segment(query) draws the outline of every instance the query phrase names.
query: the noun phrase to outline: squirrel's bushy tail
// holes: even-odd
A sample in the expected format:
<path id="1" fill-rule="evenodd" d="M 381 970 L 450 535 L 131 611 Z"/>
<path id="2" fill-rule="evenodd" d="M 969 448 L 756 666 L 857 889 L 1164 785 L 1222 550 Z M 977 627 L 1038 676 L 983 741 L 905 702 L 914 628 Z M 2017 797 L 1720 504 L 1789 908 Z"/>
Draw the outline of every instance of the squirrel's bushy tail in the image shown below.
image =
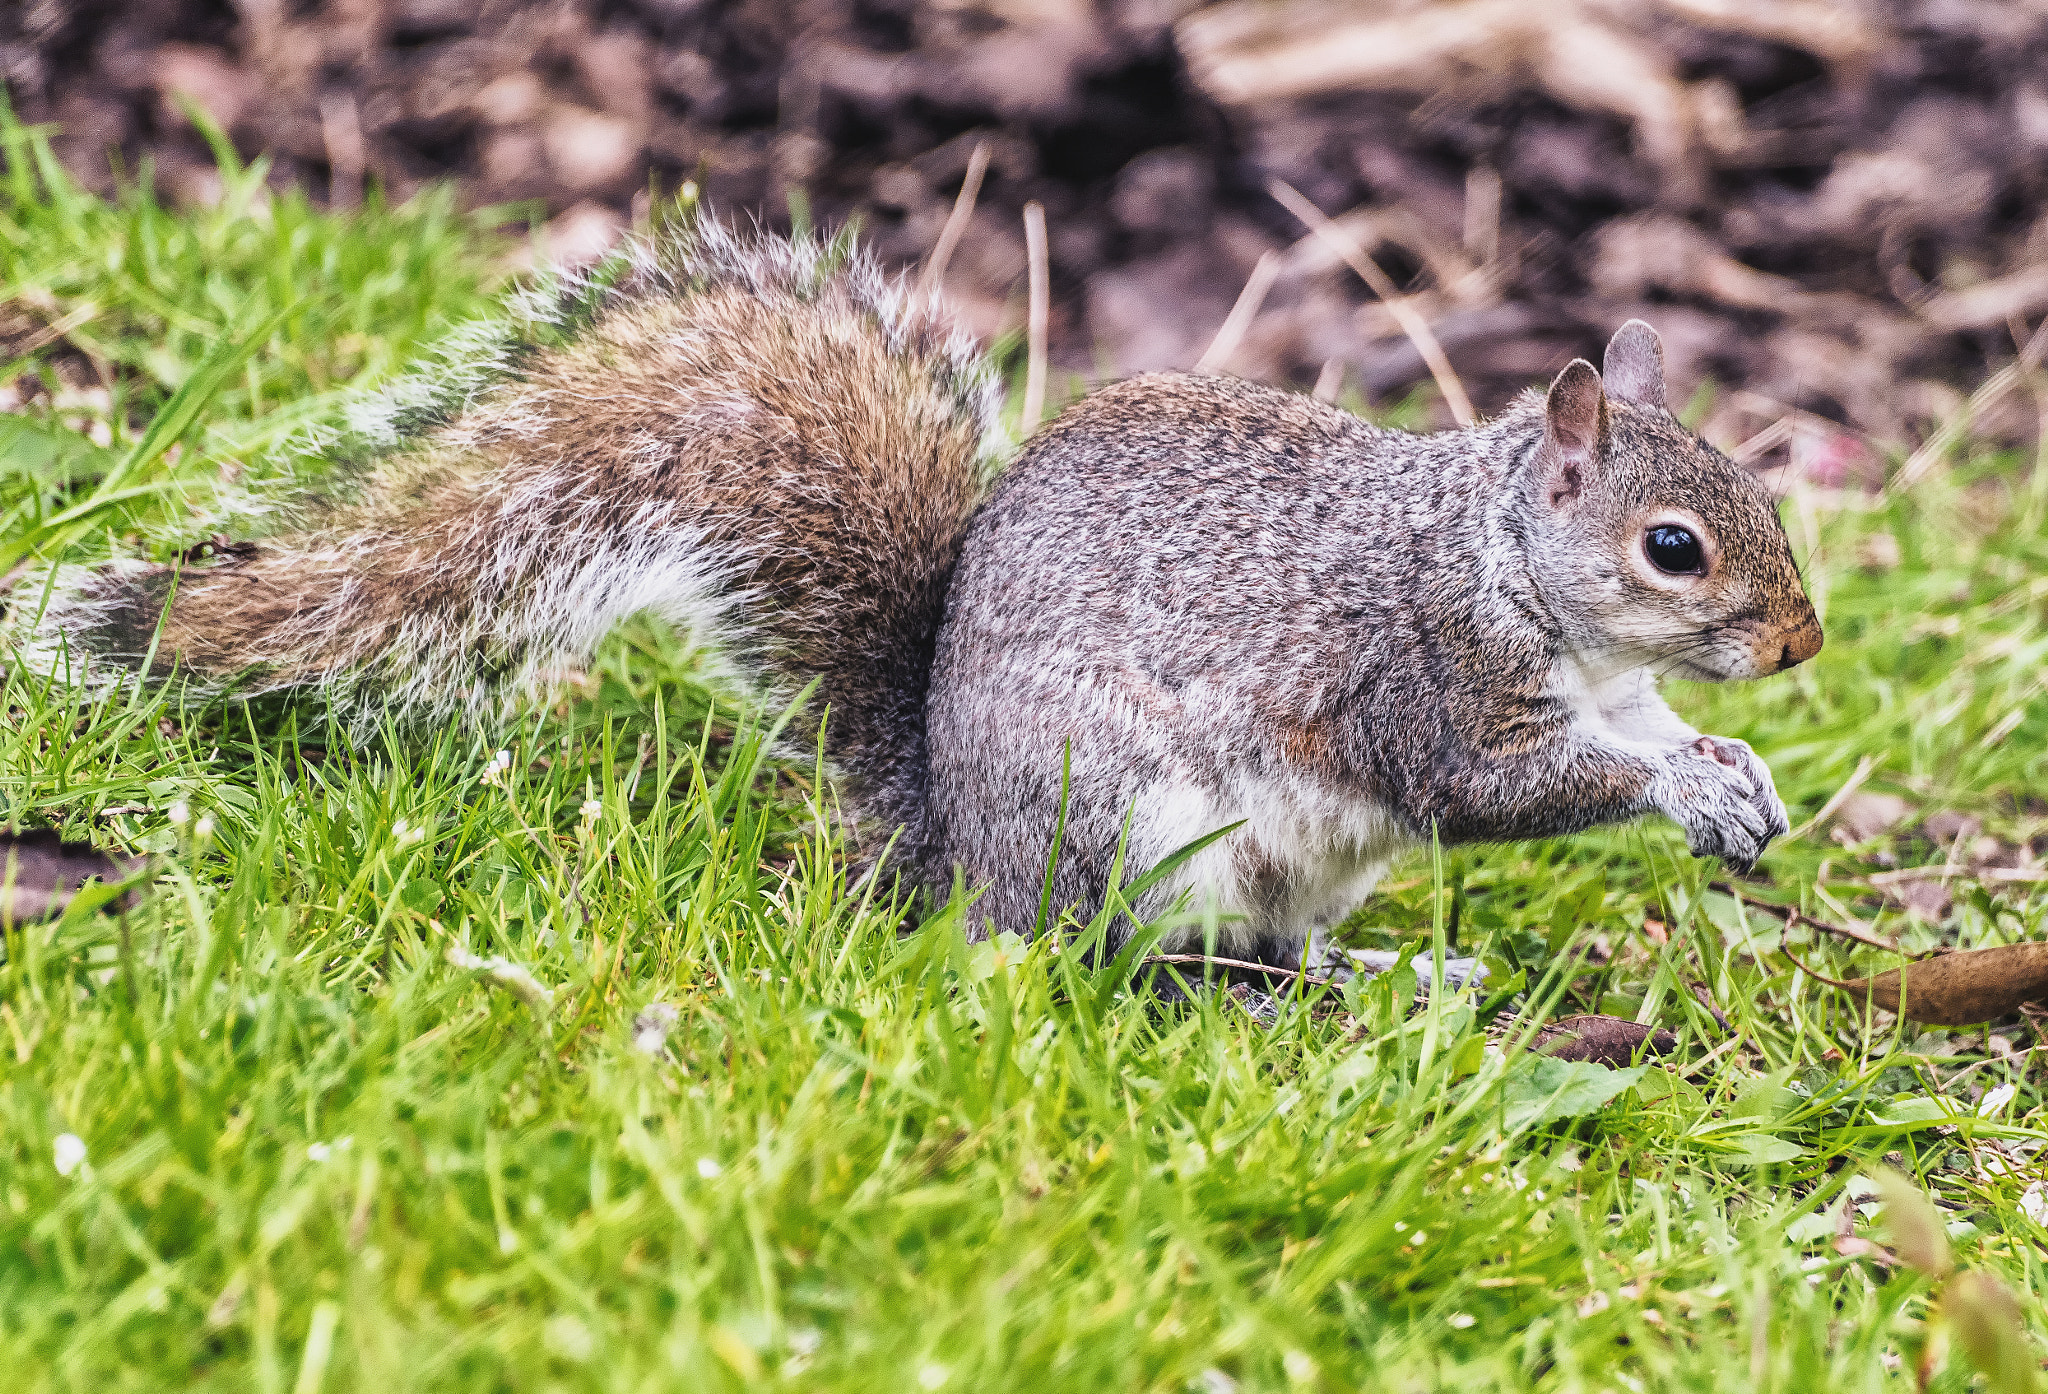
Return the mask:
<path id="1" fill-rule="evenodd" d="M 369 437 L 374 460 L 341 501 L 309 506 L 300 529 L 241 546 L 209 565 L 123 564 L 60 576 L 30 644 L 48 661 L 61 650 L 101 671 L 149 667 L 203 688 L 240 693 L 317 688 L 356 730 L 373 730 L 386 713 L 489 715 L 557 669 L 578 666 L 618 619 L 646 610 L 710 640 L 774 696 L 819 679 L 813 712 L 831 711 L 826 735 L 863 831 L 884 837 L 903 824 L 913 859 L 924 829 L 924 702 L 936 630 L 962 535 L 984 489 L 996 376 L 967 340 L 905 303 L 902 289 L 850 243 L 732 234 L 707 217 L 635 246 L 553 299 L 528 299 L 519 329 L 469 335 L 466 352 L 390 393 Z"/>

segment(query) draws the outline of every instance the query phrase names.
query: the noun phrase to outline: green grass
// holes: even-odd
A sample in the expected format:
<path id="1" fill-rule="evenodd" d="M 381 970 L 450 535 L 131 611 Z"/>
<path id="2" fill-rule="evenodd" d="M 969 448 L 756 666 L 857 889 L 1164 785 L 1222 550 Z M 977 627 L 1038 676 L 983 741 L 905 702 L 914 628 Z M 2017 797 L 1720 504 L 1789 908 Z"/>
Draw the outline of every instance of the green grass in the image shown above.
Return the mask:
<path id="1" fill-rule="evenodd" d="M 0 1362 L 17 1388 L 1098 1390 L 1347 1389 L 1907 1389 L 1929 1332 L 1930 1277 L 1835 1252 L 1836 1212 L 1881 1239 L 1861 1183 L 1890 1158 L 1937 1197 L 1961 1261 L 2020 1290 L 2037 1339 L 2045 1234 L 2021 1204 L 2045 1131 L 2040 1072 L 1973 1032 L 1921 1032 L 1867 1019 L 1776 954 L 1776 924 L 1714 893 L 1667 826 L 1414 859 L 1346 927 L 1357 943 L 1456 945 L 1495 964 L 1493 1000 L 1447 996 L 1404 1016 L 1385 982 L 1265 1028 L 1217 996 L 1170 1008 L 1045 943 L 967 944 L 957 903 L 902 938 L 892 909 L 847 892 L 813 771 L 764 759 L 762 716 L 719 710 L 670 636 L 629 626 L 573 696 L 506 732 L 453 728 L 350 750 L 290 707 L 178 713 L 143 691 L 93 705 L 17 672 L 5 680 L 0 789 L 9 821 L 157 854 L 162 874 L 134 912 L 7 928 L 0 972 Z M 90 353 L 116 387 L 101 406 L 36 402 L 0 451 L 1 542 L 38 555 L 94 556 L 131 531 L 166 546 L 212 504 L 219 465 L 332 413 L 335 387 L 383 373 L 488 290 L 505 249 L 436 201 L 336 219 L 232 177 L 221 209 L 171 213 L 137 191 L 102 205 L 53 175 L 31 133 L 3 127 L 12 181 L 0 201 L 0 304 L 35 293 L 96 312 L 25 367 L 56 378 L 53 354 Z M 1870 759 L 1867 787 L 1978 814 L 2008 842 L 2040 836 L 2048 716 L 2042 494 L 2020 460 L 1987 454 L 1873 511 L 1789 510 L 1831 633 L 1817 662 L 1765 684 L 1677 692 L 1686 714 L 1765 753 L 1799 823 Z M 1844 849 L 1819 831 L 1770 852 L 1755 894 L 1921 943 L 2040 938 L 2045 897 L 2029 884 L 1966 885 L 1940 927 L 1885 909 L 1867 873 L 1944 854 L 1905 835 Z M 1520 1048 L 1530 1022 L 1598 1007 L 1671 1026 L 1691 1074 L 1565 1065 Z M 86 450 L 49 429 L 99 412 L 110 444 Z M 1840 969 L 1880 960 L 1801 935 L 1796 951 Z M 1858 565 L 1875 533 L 1898 540 L 1896 569 Z M 1960 1345 L 1932 1387 L 1970 1388 Z M 1982 1118 L 1976 1100 L 2007 1082 L 2017 1094 Z M 249 350 L 222 372 L 222 337 Z"/>

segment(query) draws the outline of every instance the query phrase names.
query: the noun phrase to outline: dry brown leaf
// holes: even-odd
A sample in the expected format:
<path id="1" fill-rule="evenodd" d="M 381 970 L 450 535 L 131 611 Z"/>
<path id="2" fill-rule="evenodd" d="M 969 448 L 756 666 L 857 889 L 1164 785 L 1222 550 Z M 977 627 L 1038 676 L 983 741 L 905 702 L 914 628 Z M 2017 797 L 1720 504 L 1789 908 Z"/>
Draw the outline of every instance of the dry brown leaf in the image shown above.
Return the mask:
<path id="1" fill-rule="evenodd" d="M 1596 1063 L 1619 1069 L 1631 1065 L 1639 1051 L 1653 1056 L 1676 1050 L 1677 1038 L 1668 1030 L 1654 1030 L 1642 1024 L 1609 1015 L 1587 1014 L 1560 1019 L 1545 1026 L 1539 1034 L 1535 1049 L 1555 1058 Z"/>
<path id="2" fill-rule="evenodd" d="M 144 869 L 145 858 L 117 858 L 83 843 L 65 843 L 55 831 L 38 831 L 11 835 L 0 833 L 0 920 L 12 923 L 30 922 L 61 914 L 87 882 L 96 878 L 108 886 L 130 880 Z"/>
<path id="3" fill-rule="evenodd" d="M 1803 968 L 1812 977 L 1919 1023 L 1933 1025 L 1971 1025 L 2009 1015 L 2025 1003 L 2048 1000 L 2048 941 L 1949 952 L 1866 978 L 1835 980 Z"/>

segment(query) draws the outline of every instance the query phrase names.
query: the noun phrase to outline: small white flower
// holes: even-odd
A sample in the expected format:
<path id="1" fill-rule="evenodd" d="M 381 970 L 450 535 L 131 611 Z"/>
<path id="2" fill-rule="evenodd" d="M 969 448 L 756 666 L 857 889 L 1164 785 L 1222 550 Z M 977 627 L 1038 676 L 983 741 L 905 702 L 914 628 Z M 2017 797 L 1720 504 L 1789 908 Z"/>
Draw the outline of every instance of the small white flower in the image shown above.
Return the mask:
<path id="1" fill-rule="evenodd" d="M 509 771 L 512 761 L 511 752 L 507 749 L 500 749 L 487 764 L 482 775 L 485 782 L 495 785 L 501 783 Z"/>
<path id="2" fill-rule="evenodd" d="M 67 1132 L 58 1135 L 53 1142 L 53 1163 L 59 1175 L 67 1177 L 87 1161 L 88 1147 L 77 1135 Z"/>
<path id="3" fill-rule="evenodd" d="M 1392 1227 L 1397 1233 L 1406 1231 L 1408 1227 L 1405 1221 L 1396 1221 Z"/>
<path id="4" fill-rule="evenodd" d="M 1428 1242 L 1428 1236 L 1427 1232 L 1418 1230 L 1409 1242 L 1414 1246 L 1419 1248 Z"/>
<path id="5" fill-rule="evenodd" d="M 1318 1367 L 1315 1361 L 1304 1352 L 1290 1349 L 1283 1354 L 1283 1366 L 1290 1381 L 1303 1384 L 1313 1381 L 1318 1373 Z"/>
<path id="6" fill-rule="evenodd" d="M 704 1157 L 697 1160 L 696 1168 L 700 1177 L 707 1180 L 714 1179 L 722 1174 L 723 1168 L 714 1158 Z"/>
<path id="7" fill-rule="evenodd" d="M 193 835 L 196 841 L 204 841 L 210 839 L 215 830 L 215 823 L 211 815 L 201 815 L 193 827 Z"/>
<path id="8" fill-rule="evenodd" d="M 307 1145 L 307 1154 L 310 1161 L 317 1163 L 325 1163 L 331 1155 L 332 1149 L 328 1143 L 316 1141 Z"/>
<path id="9" fill-rule="evenodd" d="M 398 818 L 393 825 L 393 833 L 397 846 L 402 849 L 423 841 L 427 835 L 425 829 L 412 825 L 405 818 Z"/>
<path id="10" fill-rule="evenodd" d="M 596 798 L 585 800 L 580 808 L 581 824 L 584 831 L 589 832 L 595 825 L 602 813 L 602 804 Z"/>
<path id="11" fill-rule="evenodd" d="M 1470 1313 L 1458 1312 L 1448 1317 L 1447 1321 L 1452 1328 L 1461 1330 L 1468 1329 L 1476 1324 L 1476 1317 Z"/>
<path id="12" fill-rule="evenodd" d="M 951 1372 L 949 1367 L 936 1363 L 927 1363 L 919 1369 L 917 1379 L 921 1388 L 930 1391 L 940 1389 L 949 1379 Z"/>
<path id="13" fill-rule="evenodd" d="M 189 804 L 181 799 L 172 803 L 168 810 L 168 817 L 171 824 L 175 827 L 182 827 L 191 820 L 191 814 Z"/>

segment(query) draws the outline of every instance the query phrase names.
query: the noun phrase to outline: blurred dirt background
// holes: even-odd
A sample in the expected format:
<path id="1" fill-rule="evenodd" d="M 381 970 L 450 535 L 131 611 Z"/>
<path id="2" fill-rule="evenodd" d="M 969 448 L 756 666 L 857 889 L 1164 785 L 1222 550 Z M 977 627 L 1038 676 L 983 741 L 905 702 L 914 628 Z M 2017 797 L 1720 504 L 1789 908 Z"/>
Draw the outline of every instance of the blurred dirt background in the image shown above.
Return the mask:
<path id="1" fill-rule="evenodd" d="M 1095 377 L 1195 364 L 1265 255 L 1268 290 L 1227 367 L 1278 383 L 1347 382 L 1384 401 L 1430 378 L 1388 307 L 1271 192 L 1280 179 L 1341 224 L 1410 299 L 1482 410 L 1599 346 L 1621 319 L 1642 314 L 1664 333 L 1679 401 L 1711 380 L 1710 436 L 1841 485 L 1876 467 L 1838 423 L 1907 444 L 1964 411 L 1964 395 L 2016 360 L 2048 305 L 2048 4 L 2038 0 L 1241 0 L 217 0 L 17 0 L 0 6 L 0 75 L 19 114 L 60 126 L 63 158 L 94 185 L 148 163 L 173 197 L 205 200 L 218 181 L 183 102 L 205 110 L 245 153 L 272 156 L 275 177 L 347 204 L 373 182 L 395 196 L 450 178 L 473 205 L 531 200 L 558 255 L 592 257 L 661 189 L 695 178 L 725 214 L 788 222 L 794 197 L 821 223 L 857 216 L 887 259 L 908 267 L 933 247 L 978 142 L 990 149 L 989 177 L 946 284 L 974 328 L 991 336 L 1019 324 L 1026 255 L 1020 208 L 1040 200 L 1049 220 L 1055 361 Z M 2031 393 L 1979 392 L 1977 429 L 2018 440 L 2037 434 Z"/>

